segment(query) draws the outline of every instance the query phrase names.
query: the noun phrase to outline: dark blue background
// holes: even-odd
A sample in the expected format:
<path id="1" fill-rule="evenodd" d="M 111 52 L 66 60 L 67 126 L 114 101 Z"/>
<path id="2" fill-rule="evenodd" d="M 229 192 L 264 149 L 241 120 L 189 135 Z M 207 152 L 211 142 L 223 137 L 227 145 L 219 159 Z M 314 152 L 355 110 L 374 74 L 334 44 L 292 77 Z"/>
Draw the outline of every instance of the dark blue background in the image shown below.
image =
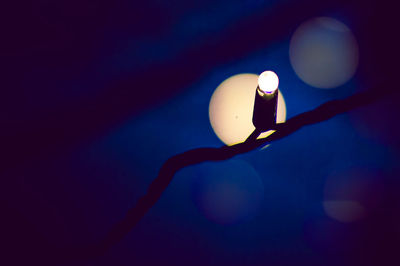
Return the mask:
<path id="1" fill-rule="evenodd" d="M 2 81 L 0 102 L 2 126 L 1 130 L 3 227 L 2 238 L 5 246 L 7 265 L 45 264 L 47 258 L 66 248 L 88 244 L 100 239 L 146 191 L 164 161 L 173 155 L 198 147 L 217 147 L 223 145 L 213 132 L 208 119 L 208 103 L 215 88 L 226 78 L 239 73 L 258 73 L 271 68 L 280 76 L 280 87 L 285 97 L 288 118 L 316 107 L 324 102 L 375 87 L 383 80 L 389 80 L 396 90 L 393 72 L 397 68 L 393 9 L 384 1 L 293 1 L 231 0 L 205 1 L 162 0 L 104 2 L 77 0 L 9 3 L 2 18 L 3 36 L 1 47 Z M 383 101 L 305 128 L 273 144 L 265 150 L 256 150 L 233 159 L 246 162 L 255 169 L 263 183 L 264 197 L 257 215 L 252 219 L 232 225 L 221 225 L 206 219 L 196 206 L 196 187 L 214 164 L 229 168 L 233 161 L 195 165 L 180 171 L 158 202 L 125 239 L 100 258 L 71 265 L 370 265 L 395 265 L 395 246 L 398 242 L 400 228 L 398 192 L 399 154 L 398 104 L 395 96 Z M 290 64 L 288 54 L 290 36 L 300 23 L 315 16 L 329 16 L 341 20 L 353 30 L 360 47 L 360 65 L 354 78 L 341 87 L 331 90 L 311 88 L 297 77 Z M 322 206 L 325 182 L 328 177 L 361 170 L 368 173 L 373 182 L 382 189 L 381 198 L 368 217 L 353 223 L 342 223 L 326 216 Z"/>

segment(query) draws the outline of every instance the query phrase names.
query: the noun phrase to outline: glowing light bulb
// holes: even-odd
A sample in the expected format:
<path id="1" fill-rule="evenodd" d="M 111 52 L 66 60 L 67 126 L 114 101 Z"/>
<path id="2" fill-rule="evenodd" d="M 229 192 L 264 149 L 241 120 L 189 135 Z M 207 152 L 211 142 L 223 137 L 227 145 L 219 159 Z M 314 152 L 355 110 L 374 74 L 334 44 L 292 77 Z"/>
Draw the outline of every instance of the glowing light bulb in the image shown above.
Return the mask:
<path id="1" fill-rule="evenodd" d="M 279 83 L 279 79 L 277 75 L 272 71 L 263 71 L 265 72 L 261 73 L 258 79 L 258 85 L 261 90 L 265 93 L 271 93 L 275 92 L 278 88 Z"/>
<path id="2" fill-rule="evenodd" d="M 273 128 L 276 123 L 276 114 L 278 102 L 278 88 L 279 80 L 276 74 L 272 71 L 263 71 L 258 78 L 258 86 L 256 90 L 255 102 L 254 103 L 253 118 L 252 120 L 253 124 L 258 130 L 265 131 Z"/>

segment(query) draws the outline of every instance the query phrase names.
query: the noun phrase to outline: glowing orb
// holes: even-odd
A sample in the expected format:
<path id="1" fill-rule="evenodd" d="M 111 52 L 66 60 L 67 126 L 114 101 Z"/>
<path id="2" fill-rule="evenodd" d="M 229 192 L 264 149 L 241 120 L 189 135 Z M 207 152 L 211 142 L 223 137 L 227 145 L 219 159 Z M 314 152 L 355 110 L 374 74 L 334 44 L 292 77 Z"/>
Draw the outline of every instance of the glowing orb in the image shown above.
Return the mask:
<path id="1" fill-rule="evenodd" d="M 258 78 L 258 84 L 261 90 L 265 92 L 266 93 L 271 93 L 278 89 L 279 81 L 279 79 L 277 75 L 272 71 L 263 71 Z"/>
<path id="2" fill-rule="evenodd" d="M 255 74 L 238 74 L 227 79 L 218 86 L 212 96 L 209 105 L 209 117 L 212 128 L 219 139 L 227 145 L 231 145 L 243 142 L 253 132 L 255 128 L 252 122 L 255 95 L 259 76 Z M 285 122 L 286 118 L 286 105 L 281 91 L 279 91 L 278 98 L 277 123 Z M 259 138 L 268 136 L 274 131 L 270 130 L 261 134 Z"/>
<path id="3" fill-rule="evenodd" d="M 347 200 L 328 200 L 323 202 L 323 207 L 327 215 L 332 218 L 339 221 L 344 223 L 356 221 L 360 219 L 365 216 L 366 211 L 363 205 L 357 201 Z"/>
<path id="4" fill-rule="evenodd" d="M 327 216 L 338 221 L 346 223 L 361 220 L 373 209 L 378 205 L 381 195 L 381 185 L 377 174 L 370 170 L 360 169 L 352 169 L 350 171 L 333 175 L 327 178 L 325 183 L 323 207 Z"/>
<path id="5" fill-rule="evenodd" d="M 233 160 L 215 164 L 204 164 L 200 170 L 200 174 L 193 184 L 193 201 L 200 212 L 210 221 L 223 225 L 234 224 L 250 220 L 259 212 L 264 196 L 264 186 L 258 174 L 251 165 L 243 161 L 237 160 Z"/>
<path id="6" fill-rule="evenodd" d="M 319 17 L 307 21 L 300 25 L 292 37 L 289 52 L 291 64 L 298 77 L 308 84 L 315 87 L 327 89 L 337 87 L 347 82 L 355 73 L 358 63 L 358 46 L 355 38 L 349 28 L 344 24 L 334 19 L 326 17 Z"/>

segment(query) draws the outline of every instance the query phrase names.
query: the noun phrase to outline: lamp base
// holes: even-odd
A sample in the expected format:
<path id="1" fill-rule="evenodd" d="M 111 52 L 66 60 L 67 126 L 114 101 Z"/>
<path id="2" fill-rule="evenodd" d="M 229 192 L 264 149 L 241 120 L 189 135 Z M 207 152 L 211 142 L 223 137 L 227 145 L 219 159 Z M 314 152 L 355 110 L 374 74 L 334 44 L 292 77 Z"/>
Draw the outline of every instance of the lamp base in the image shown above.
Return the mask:
<path id="1" fill-rule="evenodd" d="M 257 87 L 255 97 L 253 116 L 252 121 L 257 130 L 266 131 L 272 128 L 276 125 L 276 117 L 278 101 L 278 96 L 279 90 L 277 89 L 272 93 L 266 93 L 262 91 L 259 87 Z"/>

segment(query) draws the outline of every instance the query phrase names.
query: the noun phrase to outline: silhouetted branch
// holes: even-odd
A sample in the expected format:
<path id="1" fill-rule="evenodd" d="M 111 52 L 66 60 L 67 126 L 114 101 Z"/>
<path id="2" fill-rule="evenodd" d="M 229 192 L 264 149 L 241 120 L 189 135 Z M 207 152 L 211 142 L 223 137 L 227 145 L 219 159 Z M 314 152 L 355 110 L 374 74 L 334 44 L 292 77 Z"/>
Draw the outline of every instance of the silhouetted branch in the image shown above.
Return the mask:
<path id="1" fill-rule="evenodd" d="M 356 94 L 345 99 L 329 101 L 312 110 L 298 115 L 281 124 L 277 124 L 275 128 L 276 131 L 267 137 L 258 139 L 257 138 L 261 132 L 255 131 L 251 134 L 245 142 L 230 146 L 223 146 L 219 148 L 199 148 L 187 151 L 169 158 L 162 166 L 156 179 L 150 185 L 145 195 L 139 199 L 135 206 L 128 210 L 126 217 L 114 226 L 103 240 L 94 248 L 84 254 L 87 257 L 100 255 L 106 251 L 113 245 L 122 239 L 142 218 L 148 211 L 159 199 L 163 192 L 171 182 L 175 173 L 182 168 L 192 165 L 208 161 L 222 161 L 250 151 L 258 147 L 285 137 L 305 126 L 325 121 L 337 115 L 376 101 L 390 94 L 395 90 L 381 91 L 377 94 L 375 90 L 369 90 L 364 92 Z"/>

